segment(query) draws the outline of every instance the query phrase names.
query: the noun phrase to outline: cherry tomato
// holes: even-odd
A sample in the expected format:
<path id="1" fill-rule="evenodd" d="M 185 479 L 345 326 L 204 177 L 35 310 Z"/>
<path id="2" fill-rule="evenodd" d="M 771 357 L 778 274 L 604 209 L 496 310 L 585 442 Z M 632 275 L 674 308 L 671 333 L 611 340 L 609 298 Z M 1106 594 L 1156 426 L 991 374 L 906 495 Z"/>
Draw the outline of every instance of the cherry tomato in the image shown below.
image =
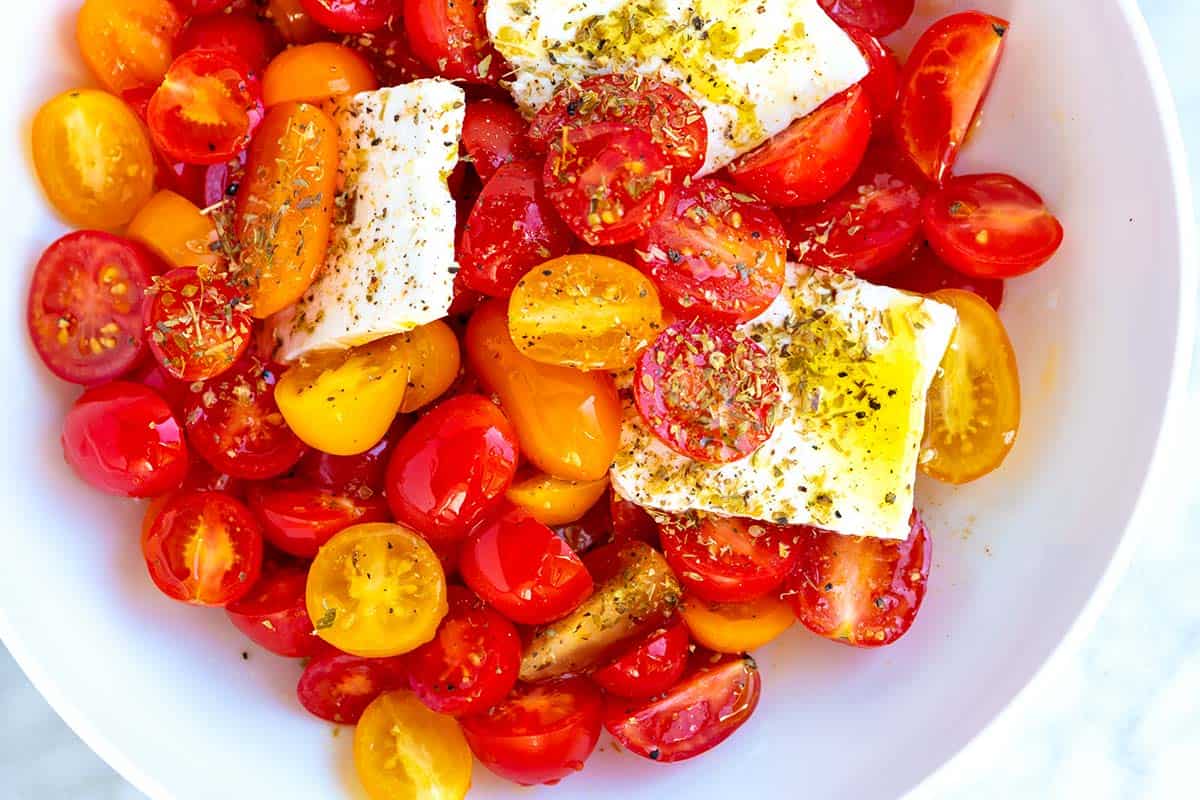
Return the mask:
<path id="1" fill-rule="evenodd" d="M 76 20 L 76 41 L 86 64 L 106 88 L 117 94 L 134 87 L 158 85 L 171 63 L 173 43 L 185 21 L 170 0 L 85 0 Z"/>
<path id="2" fill-rule="evenodd" d="M 901 77 L 899 101 L 895 110 L 894 127 L 897 141 L 926 176 L 939 183 L 948 175 L 985 99 L 999 63 L 1009 22 L 996 17 L 973 11 L 949 16 L 933 24 L 920 38 L 909 57 Z"/>
<path id="3" fill-rule="evenodd" d="M 424 63 L 443 77 L 473 83 L 496 85 L 509 69 L 495 48 L 488 33 L 484 16 L 486 3 L 482 0 L 403 0 L 403 16 L 405 28 L 412 51 Z"/>
<path id="4" fill-rule="evenodd" d="M 234 158 L 219 164 L 209 165 L 204 168 L 199 191 L 202 208 L 210 208 L 237 196 L 245 175 L 247 155 L 247 151 L 243 151 Z"/>
<path id="5" fill-rule="evenodd" d="M 27 307 L 27 323 L 34 346 L 48 369 L 63 380 L 86 385 L 101 383 L 123 375 L 139 361 L 147 349 L 142 323 L 143 298 L 159 265 L 141 246 L 120 237 L 95 231 L 78 231 L 60 238 L 46 249 L 34 270 Z"/>
<path id="6" fill-rule="evenodd" d="M 192 16 L 201 16 L 214 14 L 227 8 L 233 4 L 235 0 L 172 0 L 182 13 Z"/>
<path id="7" fill-rule="evenodd" d="M 614 542 L 642 541 L 657 546 L 659 541 L 658 528 L 652 517 L 641 507 L 621 497 L 615 491 L 610 494 L 610 514 L 612 522 L 612 537 Z"/>
<path id="8" fill-rule="evenodd" d="M 364 712 L 354 734 L 354 762 L 358 777 L 371 800 L 397 800 L 401 798 L 427 798 L 441 800 L 464 800 L 470 786 L 473 763 L 470 751 L 459 725 L 453 718 L 430 711 L 410 692 L 396 691 L 381 695 Z"/>
<path id="9" fill-rule="evenodd" d="M 596 122 L 582 128 L 571 129 L 560 141 L 552 143 L 543 174 L 546 195 L 561 217 L 578 237 L 591 246 L 609 246 L 633 241 L 645 233 L 664 210 L 672 172 L 662 147 L 644 130 L 613 123 Z"/>
<path id="10" fill-rule="evenodd" d="M 338 532 L 356 524 L 390 521 L 391 515 L 382 496 L 361 497 L 343 494 L 292 479 L 270 484 L 256 484 L 249 489 L 247 502 L 263 525 L 264 537 L 274 546 L 287 554 L 307 559 L 314 558 L 321 547 Z"/>
<path id="11" fill-rule="evenodd" d="M 506 297 L 529 270 L 549 259 L 567 254 L 574 243 L 571 232 L 560 219 L 546 196 L 539 167 L 533 162 L 517 162 L 499 167 L 484 187 L 471 211 L 459 241 L 458 253 L 462 280 L 466 287 L 495 297 Z"/>
<path id="12" fill-rule="evenodd" d="M 334 651 L 330 651 L 317 656 L 308 663 L 297 684 L 297 696 L 301 705 L 310 713 L 321 719 L 339 724 L 356 724 L 370 704 L 383 693 L 402 688 L 405 682 L 405 671 L 399 658 L 364 658 Z"/>
<path id="13" fill-rule="evenodd" d="M 732 735 L 752 714 L 757 707 L 761 691 L 761 679 L 755 662 L 748 656 L 727 656 L 714 661 L 710 660 L 661 697 L 638 702 L 612 697 L 605 710 L 604 726 L 624 748 L 640 756 L 663 763 L 671 763 L 693 758 L 715 747 Z"/>
<path id="14" fill-rule="evenodd" d="M 328 647 L 320 638 L 312 635 L 313 627 L 305 606 L 306 569 L 299 567 L 285 566 L 267 570 L 247 594 L 227 606 L 226 611 L 231 623 L 256 644 L 273 653 L 287 658 L 302 658 L 314 656 Z"/>
<path id="15" fill-rule="evenodd" d="M 126 235 L 148 247 L 167 263 L 177 267 L 205 267 L 211 272 L 222 259 L 218 245 L 218 233 L 212 218 L 204 213 L 186 198 L 172 191 L 164 189 L 156 193 L 131 220 L 126 230 Z"/>
<path id="16" fill-rule="evenodd" d="M 212 466 L 235 477 L 257 480 L 278 476 L 290 470 L 305 452 L 305 446 L 287 426 L 274 400 L 275 372 L 253 359 L 244 358 L 241 363 L 208 383 L 202 392 L 192 393 L 185 399 L 185 422 L 190 445 Z"/>
<path id="17" fill-rule="evenodd" d="M 185 403 L 186 399 L 191 392 L 191 387 L 171 376 L 156 360 L 146 359 L 135 369 L 126 375 L 124 379 L 146 386 L 162 397 L 168 404 L 177 420 L 182 421 L 186 418 Z M 208 466 L 200 459 L 191 459 L 193 470 L 201 465 Z"/>
<path id="18" fill-rule="evenodd" d="M 237 56 L 226 51 L 201 50 L 186 52 L 173 62 L 162 84 L 151 98 L 147 111 L 147 121 L 154 144 L 170 159 L 193 164 L 213 164 L 226 161 L 248 145 L 251 136 L 263 118 L 262 95 L 259 82 Z"/>
<path id="19" fill-rule="evenodd" d="M 886 275 L 882 281 L 885 285 L 920 294 L 931 294 L 942 289 L 961 289 L 973 292 L 983 298 L 994 308 L 999 310 L 1004 296 L 1004 281 L 999 279 L 973 278 L 956 271 L 945 264 L 927 245 L 923 245 L 914 254 L 912 259 L 904 262 L 897 270 Z"/>
<path id="20" fill-rule="evenodd" d="M 411 374 L 408 387 L 400 408 L 401 413 L 411 413 L 424 408 L 448 392 L 461 373 L 461 352 L 457 336 L 446 322 L 440 320 L 420 326 L 400 336 L 410 354 Z"/>
<path id="21" fill-rule="evenodd" d="M 953 306 L 958 314 L 958 325 L 929 391 L 926 411 L 925 432 L 919 463 L 922 472 L 945 482 L 963 484 L 979 478 L 999 468 L 1013 446 L 1020 423 L 1020 381 L 1015 354 L 1002 322 L 990 305 L 974 293 L 955 289 L 946 289 L 931 294 L 932 299 Z"/>
<path id="22" fill-rule="evenodd" d="M 387 465 L 396 444 L 411 424 L 411 418 L 401 416 L 397 418 L 385 436 L 366 452 L 351 456 L 335 456 L 312 449 L 301 459 L 296 468 L 297 477 L 340 494 L 352 495 L 365 500 L 384 491 Z"/>
<path id="23" fill-rule="evenodd" d="M 521 657 L 521 643 L 516 628 L 506 618 L 487 608 L 468 591 L 453 587 L 450 596 L 450 612 L 443 620 L 434 639 L 411 653 L 408 658 L 408 674 L 410 687 L 421 701 L 434 711 L 455 716 L 483 713 L 504 699 L 516 684 Z"/>
<path id="24" fill-rule="evenodd" d="M 208 491 L 220 491 L 240 500 L 244 498 L 245 492 L 244 482 L 227 474 L 219 472 L 200 459 L 192 459 L 188 474 L 182 486 L 183 490 Z"/>
<path id="25" fill-rule="evenodd" d="M 519 684 L 505 701 L 483 714 L 462 719 L 463 731 L 473 753 L 490 770 L 501 777 L 522 785 L 553 784 L 581 769 L 595 748 L 600 734 L 603 699 L 598 689 L 585 678 L 571 677 L 538 684 Z"/>
<path id="26" fill-rule="evenodd" d="M 436 74 L 413 54 L 401 18 L 393 17 L 384 27 L 372 32 L 344 37 L 342 44 L 355 49 L 370 62 L 380 86 L 385 87 L 402 85 L 419 79 L 432 77 Z"/>
<path id="27" fill-rule="evenodd" d="M 179 424 L 165 400 L 147 387 L 138 384 L 117 381 L 88 390 L 75 402 L 65 418 L 61 442 L 66 460 L 81 478 L 94 487 L 111 494 L 132 497 L 154 497 L 179 488 L 187 474 L 189 462 L 188 450 Z"/>
<path id="28" fill-rule="evenodd" d="M 308 44 L 329 37 L 329 31 L 318 23 L 303 9 L 302 0 L 267 0 L 266 17 L 271 20 L 285 41 L 290 44 Z"/>
<path id="29" fill-rule="evenodd" d="M 510 502 L 529 513 L 537 521 L 549 526 L 559 526 L 579 520 L 601 499 L 610 484 L 607 477 L 592 481 L 568 481 L 541 473 L 536 473 L 515 481 L 505 495 Z"/>
<path id="30" fill-rule="evenodd" d="M 581 517 L 571 522 L 551 526 L 557 535 L 565 541 L 578 554 L 583 555 L 598 546 L 610 542 L 613 538 L 613 524 L 607 502 L 602 499 L 590 507 Z"/>
<path id="31" fill-rule="evenodd" d="M 378 85 L 370 62 L 354 49 L 330 42 L 319 42 L 289 48 L 275 57 L 266 68 L 262 81 L 264 103 L 269 107 L 288 102 L 321 103 L 336 97 L 376 89 Z"/>
<path id="32" fill-rule="evenodd" d="M 913 14 L 916 0 L 819 0 L 820 4 L 832 18 L 840 24 L 865 29 L 875 36 L 883 37 L 895 32 L 905 25 Z"/>
<path id="33" fill-rule="evenodd" d="M 504 101 L 491 98 L 483 98 L 468 103 L 463 125 L 462 144 L 477 174 L 486 183 L 502 165 L 534 157 L 534 151 L 526 136 L 528 125 L 514 106 Z"/>
<path id="34" fill-rule="evenodd" d="M 677 617 L 664 627 L 653 631 L 629 647 L 619 656 L 596 671 L 592 677 L 607 693 L 628 698 L 648 698 L 668 691 L 681 679 L 688 663 L 690 641 L 687 626 Z"/>
<path id="35" fill-rule="evenodd" d="M 261 71 L 280 49 L 279 37 L 275 30 L 247 13 L 232 13 L 201 17 L 190 20 L 175 44 L 176 55 L 199 49 L 220 50 L 233 53 L 253 72 Z"/>
<path id="36" fill-rule="evenodd" d="M 528 625 L 547 623 L 565 616 L 592 593 L 593 581 L 586 567 L 570 547 L 550 529 L 523 511 L 515 509 L 500 518 L 477 528 L 468 539 L 462 552 L 459 568 L 465 582 L 479 596 L 511 620 Z"/>
<path id="37" fill-rule="evenodd" d="M 767 206 L 735 192 L 727 185 L 709 177 L 675 187 L 667 202 L 666 211 L 634 246 L 638 259 L 658 287 L 664 303 L 683 316 L 699 316 L 719 324 L 738 324 L 760 315 L 782 290 L 787 260 L 787 238 L 778 216 Z"/>
<path id="38" fill-rule="evenodd" d="M 144 313 L 151 352 L 168 373 L 179 381 L 191 382 L 208 380 L 230 369 L 249 347 L 253 324 L 245 300 L 223 277 L 201 277 L 195 268 L 176 269 L 156 280 Z"/>
<path id="39" fill-rule="evenodd" d="M 81 89 L 68 91 L 55 97 L 40 108 L 33 121 L 31 142 L 34 162 L 39 181 L 49 201 L 67 221 L 77 226 L 116 229 L 126 224 L 153 194 L 155 158 L 149 141 L 137 117 L 126 104 L 105 92 Z"/>
<path id="40" fill-rule="evenodd" d="M 814 112 L 796 121 L 788 128 L 757 149 L 743 156 L 728 167 L 728 175 L 741 189 L 777 206 L 803 206 L 822 202 L 833 196 L 847 184 L 862 161 L 872 133 L 872 111 L 869 97 L 861 85 L 855 85 L 828 101 Z"/>
<path id="41" fill-rule="evenodd" d="M 175 495 L 167 501 L 142 540 L 142 551 L 152 580 L 165 595 L 181 602 L 207 606 L 224 606 L 248 594 L 259 578 L 263 559 L 263 542 L 259 525 L 247 508 L 237 500 L 220 492 L 185 491 Z"/>
<path id="42" fill-rule="evenodd" d="M 782 635 L 796 621 L 791 605 L 775 594 L 767 594 L 757 599 L 742 603 L 709 603 L 696 597 L 686 597 L 679 610 L 692 636 L 699 645 L 716 652 L 738 654 L 754 650 L 767 644 Z"/>
<path id="43" fill-rule="evenodd" d="M 672 164 L 676 176 L 682 178 L 694 175 L 706 161 L 708 130 L 702 113 L 696 102 L 675 86 L 654 78 L 632 73 L 616 73 L 589 77 L 577 84 L 566 83 L 535 116 L 529 128 L 529 138 L 542 153 L 563 139 L 563 129 L 581 128 L 595 122 L 616 123 L 648 132 Z"/>
<path id="44" fill-rule="evenodd" d="M 919 514 L 914 509 L 910 534 L 904 542 L 865 537 L 845 536 L 813 528 L 797 540 L 798 562 L 789 583 L 789 595 L 796 616 L 806 628 L 826 638 L 859 647 L 877 647 L 893 643 L 909 630 L 924 599 L 931 561 L 931 546 L 928 532 Z"/>
<path id="45" fill-rule="evenodd" d="M 844 28 L 846 33 L 855 43 L 866 60 L 869 67 L 869 73 L 860 83 L 870 101 L 870 106 L 874 116 L 875 130 L 887 130 L 890 126 L 889 120 L 898 98 L 901 65 L 894 52 L 866 30 L 847 24 Z"/>
<path id="46" fill-rule="evenodd" d="M 694 459 L 712 462 L 730 462 L 749 455 L 770 436 L 774 426 L 775 408 L 781 398 L 778 377 L 773 357 L 741 331 L 713 326 L 698 319 L 670 325 L 641 356 L 635 368 L 633 391 L 635 404 L 643 419 L 656 436 L 675 451 Z"/>
<path id="47" fill-rule="evenodd" d="M 708 516 L 696 518 L 681 516 L 659 526 L 663 553 L 689 594 L 714 603 L 733 603 L 754 600 L 780 587 L 797 559 L 793 542 L 798 530 L 745 519 Z"/>
<path id="48" fill-rule="evenodd" d="M 334 32 L 346 34 L 357 34 L 369 32 L 383 27 L 391 19 L 399 15 L 401 8 L 401 0 L 300 0 L 300 5 L 315 21 Z"/>

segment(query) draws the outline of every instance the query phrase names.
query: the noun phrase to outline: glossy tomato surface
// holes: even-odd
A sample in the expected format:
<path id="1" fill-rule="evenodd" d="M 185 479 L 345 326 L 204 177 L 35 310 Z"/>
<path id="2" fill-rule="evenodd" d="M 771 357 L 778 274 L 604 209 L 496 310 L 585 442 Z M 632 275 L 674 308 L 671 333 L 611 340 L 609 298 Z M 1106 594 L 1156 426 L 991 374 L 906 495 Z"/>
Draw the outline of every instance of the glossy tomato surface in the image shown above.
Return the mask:
<path id="1" fill-rule="evenodd" d="M 253 323 L 245 296 L 227 280 L 206 270 L 204 278 L 196 268 L 175 269 L 156 280 L 144 313 L 150 348 L 156 359 L 172 377 L 188 383 L 208 380 L 224 372 L 234 365 L 250 345 Z"/>
<path id="2" fill-rule="evenodd" d="M 335 32 L 350 34 L 363 33 L 379 29 L 401 12 L 402 0 L 300 0 L 301 7 L 318 23 Z"/>
<path id="3" fill-rule="evenodd" d="M 157 85 L 170 66 L 172 55 L 172 45 L 184 22 L 184 18 L 170 0 L 85 0 L 76 17 L 75 38 L 84 61 L 108 91 L 118 94 L 130 88 Z"/>
<path id="4" fill-rule="evenodd" d="M 903 261 L 899 267 L 882 278 L 882 284 L 907 291 L 926 295 L 945 289 L 961 289 L 975 293 L 988 302 L 994 309 L 999 310 L 1003 301 L 1006 282 L 1000 279 L 974 278 L 957 271 L 946 264 L 925 244 L 918 248 L 909 259 Z"/>
<path id="5" fill-rule="evenodd" d="M 322 546 L 337 533 L 354 524 L 391 521 L 391 514 L 382 495 L 361 496 L 339 493 L 330 489 L 313 485 L 299 479 L 285 479 L 269 484 L 256 484 L 248 490 L 247 502 L 262 524 L 266 540 L 283 552 L 302 558 L 314 558 Z"/>
<path id="6" fill-rule="evenodd" d="M 282 43 L 275 29 L 248 13 L 241 12 L 200 17 L 190 20 L 175 43 L 175 55 L 198 49 L 222 50 L 233 53 L 251 70 L 256 72 L 262 70 L 281 47 Z"/>
<path id="7" fill-rule="evenodd" d="M 898 30 L 905 25 L 914 12 L 916 0 L 819 0 L 820 4 L 834 20 L 843 25 L 857 26 L 868 31 L 876 36 L 886 36 Z"/>
<path id="8" fill-rule="evenodd" d="M 226 612 L 232 624 L 256 644 L 277 655 L 289 658 L 311 657 L 329 648 L 320 638 L 313 635 L 313 625 L 305 607 L 305 593 L 307 570 L 303 567 L 287 565 L 269 568 L 264 566 L 263 574 L 246 595 L 226 606 Z"/>
<path id="9" fill-rule="evenodd" d="M 680 516 L 660 526 L 660 537 L 664 554 L 686 590 L 710 602 L 740 602 L 755 599 L 779 587 L 792 569 L 796 556 L 793 544 L 798 529 L 738 518 L 704 517 L 695 519 Z"/>
<path id="10" fill-rule="evenodd" d="M 269 107 L 289 102 L 323 103 L 339 97 L 376 89 L 378 84 L 370 62 L 355 48 L 331 42 L 317 42 L 289 48 L 274 58 L 266 68 L 262 82 L 264 103 Z"/>
<path id="11" fill-rule="evenodd" d="M 507 164 L 533 157 L 534 151 L 526 135 L 529 126 L 516 108 L 510 103 L 493 98 L 482 98 L 468 102 L 462 132 L 462 144 L 476 172 L 484 182 L 488 181 L 498 168 Z"/>
<path id="12" fill-rule="evenodd" d="M 307 665 L 297 684 L 297 696 L 301 705 L 315 717 L 339 724 L 356 724 L 368 706 L 383 693 L 403 687 L 405 674 L 402 660 L 397 658 L 364 658 L 334 651 L 315 656 Z"/>
<path id="13" fill-rule="evenodd" d="M 843 28 L 857 46 L 868 63 L 869 73 L 860 84 L 868 97 L 876 124 L 873 129 L 877 132 L 890 131 L 890 117 L 898 99 L 901 64 L 894 52 L 868 31 L 851 25 L 847 25 Z"/>
<path id="14" fill-rule="evenodd" d="M 387 434 L 373 447 L 361 454 L 350 456 L 336 456 L 310 449 L 297 465 L 296 476 L 339 493 L 352 495 L 365 499 L 384 492 L 387 466 L 395 445 L 412 424 L 412 419 L 407 416 L 398 416 Z"/>
<path id="15" fill-rule="evenodd" d="M 495 49 L 488 34 L 484 16 L 486 4 L 483 0 L 403 0 L 403 16 L 405 28 L 412 51 L 426 66 L 446 78 L 473 83 L 496 85 L 509 68 Z"/>
<path id="16" fill-rule="evenodd" d="M 592 677 L 609 694 L 628 698 L 649 698 L 667 691 L 673 687 L 684 674 L 690 655 L 688 630 L 681 618 L 677 617 L 664 627 L 654 630 L 628 648 L 616 658 L 596 670 Z"/>

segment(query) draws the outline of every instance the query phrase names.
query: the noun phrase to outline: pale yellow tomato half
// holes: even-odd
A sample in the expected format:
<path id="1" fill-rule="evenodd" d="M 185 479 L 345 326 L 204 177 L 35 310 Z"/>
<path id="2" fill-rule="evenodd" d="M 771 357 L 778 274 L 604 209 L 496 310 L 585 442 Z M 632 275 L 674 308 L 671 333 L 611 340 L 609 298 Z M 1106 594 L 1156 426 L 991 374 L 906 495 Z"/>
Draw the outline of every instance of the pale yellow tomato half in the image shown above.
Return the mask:
<path id="1" fill-rule="evenodd" d="M 471 752 L 457 720 L 430 710 L 409 691 L 394 691 L 380 696 L 367 707 L 356 728 L 354 739 L 354 763 L 361 783 L 372 800 L 462 800 L 470 789 L 473 763 Z"/>
<path id="2" fill-rule="evenodd" d="M 680 610 L 694 641 L 711 650 L 724 653 L 744 653 L 763 646 L 777 638 L 795 622 L 796 618 L 790 603 L 775 595 L 767 595 L 753 601 L 738 603 L 712 604 L 693 596 L 686 596 Z"/>

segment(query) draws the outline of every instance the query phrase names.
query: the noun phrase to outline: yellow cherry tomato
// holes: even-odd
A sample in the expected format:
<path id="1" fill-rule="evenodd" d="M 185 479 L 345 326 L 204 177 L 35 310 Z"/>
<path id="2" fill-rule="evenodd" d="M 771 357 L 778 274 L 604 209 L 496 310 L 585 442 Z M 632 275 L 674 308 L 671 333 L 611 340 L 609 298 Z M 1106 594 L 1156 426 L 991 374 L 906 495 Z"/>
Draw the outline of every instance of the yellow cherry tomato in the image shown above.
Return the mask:
<path id="1" fill-rule="evenodd" d="M 213 220 L 187 199 L 170 190 L 160 190 L 146 203 L 129 224 L 125 234 L 131 238 L 143 243 L 174 267 L 215 267 L 220 260 L 220 254 L 211 246 L 219 240 L 217 230 Z"/>
<path id="2" fill-rule="evenodd" d="M 776 595 L 768 595 L 755 600 L 742 603 L 712 604 L 693 596 L 686 596 L 680 610 L 694 641 L 711 650 L 724 653 L 744 653 L 763 646 L 777 638 L 795 622 L 796 618 L 791 605 Z"/>
<path id="3" fill-rule="evenodd" d="M 400 409 L 401 413 L 411 413 L 428 405 L 445 393 L 458 377 L 461 365 L 461 357 L 458 339 L 446 323 L 439 320 L 417 328 L 401 336 L 408 344 L 411 354 L 412 374 L 408 390 Z"/>
<path id="4" fill-rule="evenodd" d="M 305 443 L 323 452 L 341 456 L 355 455 L 373 448 L 388 431 L 403 403 L 411 374 L 411 348 L 400 334 L 348 350 L 323 352 L 308 356 L 286 370 L 275 387 L 276 403 L 290 429 Z"/>
<path id="5" fill-rule="evenodd" d="M 598 369 L 619 370 L 632 367 L 638 354 L 656 337 L 663 327 L 663 310 L 653 283 L 640 271 L 622 261 L 602 256 L 582 254 L 565 256 L 542 264 L 525 275 L 516 286 L 510 298 L 508 313 L 510 337 L 521 352 L 537 361 L 588 370 Z"/>
<path id="6" fill-rule="evenodd" d="M 76 19 L 76 40 L 83 59 L 105 87 L 118 94 L 132 88 L 158 86 L 172 62 L 174 41 L 182 29 L 185 20 L 170 0 L 85 0 Z"/>
<path id="7" fill-rule="evenodd" d="M 992 306 L 973 292 L 947 289 L 931 293 L 930 298 L 954 307 L 958 315 L 958 324 L 928 394 L 924 437 L 919 460 L 921 471 L 936 479 L 954 484 L 963 484 L 979 478 L 998 468 L 1011 450 L 1019 428 L 1021 411 L 1019 373 L 1015 353 L 1002 322 Z"/>
<path id="8" fill-rule="evenodd" d="M 544 474 L 536 474 L 516 480 L 506 492 L 507 500 L 527 511 L 538 521 L 549 526 L 564 525 L 579 520 L 603 495 L 609 484 L 608 477 L 590 481 L 571 481 Z"/>
<path id="9" fill-rule="evenodd" d="M 309 568 L 306 590 L 306 607 L 317 634 L 338 649 L 362 657 L 388 657 L 406 653 L 431 640 L 448 609 L 444 571 L 436 554 L 421 536 L 400 524 L 370 523 L 348 527 L 326 542 Z"/>
<path id="10" fill-rule="evenodd" d="M 33 156 L 38 177 L 49 200 L 67 221 L 77 226 L 112 230 L 125 225 L 154 193 L 154 161 L 150 142 L 141 123 L 131 109 L 119 99 L 103 91 L 80 89 L 64 92 L 43 105 L 34 118 L 32 132 Z"/>
<path id="11" fill-rule="evenodd" d="M 354 763 L 361 783 L 372 800 L 462 800 L 470 789 L 473 764 L 471 752 L 457 720 L 429 709 L 409 691 L 394 691 L 380 696 L 366 708 L 356 728 L 354 738 Z"/>
<path id="12" fill-rule="evenodd" d="M 320 103 L 338 96 L 372 90 L 378 86 L 372 67 L 363 56 L 351 48 L 329 42 L 319 42 L 290 48 L 277 55 L 268 65 L 263 76 L 262 87 L 265 106 L 271 106 L 285 102 L 302 102 Z"/>
<path id="13" fill-rule="evenodd" d="M 571 368 L 540 363 L 522 354 L 510 339 L 504 301 L 494 299 L 474 311 L 468 326 L 465 344 L 469 364 L 484 387 L 498 396 L 504 411 L 516 429 L 522 454 L 541 471 L 566 480 L 589 481 L 600 479 L 606 475 L 619 445 L 622 411 L 615 384 L 607 373 L 579 371 Z"/>

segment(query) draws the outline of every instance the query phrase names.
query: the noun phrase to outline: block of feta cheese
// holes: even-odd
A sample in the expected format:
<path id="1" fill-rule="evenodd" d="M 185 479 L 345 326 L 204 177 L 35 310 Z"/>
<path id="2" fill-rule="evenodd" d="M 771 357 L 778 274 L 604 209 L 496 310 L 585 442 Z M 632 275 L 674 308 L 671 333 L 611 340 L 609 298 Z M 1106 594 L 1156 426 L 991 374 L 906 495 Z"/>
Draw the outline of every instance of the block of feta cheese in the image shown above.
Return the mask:
<path id="1" fill-rule="evenodd" d="M 597 74 L 634 72 L 658 76 L 680 87 L 700 105 L 709 129 L 708 158 L 699 175 L 712 172 L 778 133 L 866 75 L 869 69 L 857 47 L 814 0 L 490 0 L 486 12 L 486 26 L 497 48 L 514 68 L 511 90 L 515 100 L 527 114 L 544 104 L 559 86 Z"/>
<path id="2" fill-rule="evenodd" d="M 696 511 L 790 524 L 810 525 L 846 534 L 898 539 L 906 538 L 925 415 L 926 395 L 956 325 L 956 312 L 946 305 L 848 276 L 789 265 L 788 286 L 763 314 L 742 327 L 776 358 L 782 393 L 771 437 L 747 458 L 724 465 L 696 462 L 667 448 L 645 426 L 634 407 L 627 405 L 620 448 L 611 472 L 614 489 L 625 498 L 650 509 L 668 512 Z"/>
<path id="3" fill-rule="evenodd" d="M 465 106 L 464 90 L 445 80 L 430 79 L 353 95 L 330 104 L 341 135 L 340 181 L 343 188 L 337 200 L 337 217 L 324 269 L 305 295 L 292 308 L 280 312 L 275 321 L 280 361 L 289 362 L 313 351 L 346 348 L 405 331 L 443 317 L 451 304 L 456 266 L 454 251 L 456 208 L 446 180 L 457 163 Z"/>

